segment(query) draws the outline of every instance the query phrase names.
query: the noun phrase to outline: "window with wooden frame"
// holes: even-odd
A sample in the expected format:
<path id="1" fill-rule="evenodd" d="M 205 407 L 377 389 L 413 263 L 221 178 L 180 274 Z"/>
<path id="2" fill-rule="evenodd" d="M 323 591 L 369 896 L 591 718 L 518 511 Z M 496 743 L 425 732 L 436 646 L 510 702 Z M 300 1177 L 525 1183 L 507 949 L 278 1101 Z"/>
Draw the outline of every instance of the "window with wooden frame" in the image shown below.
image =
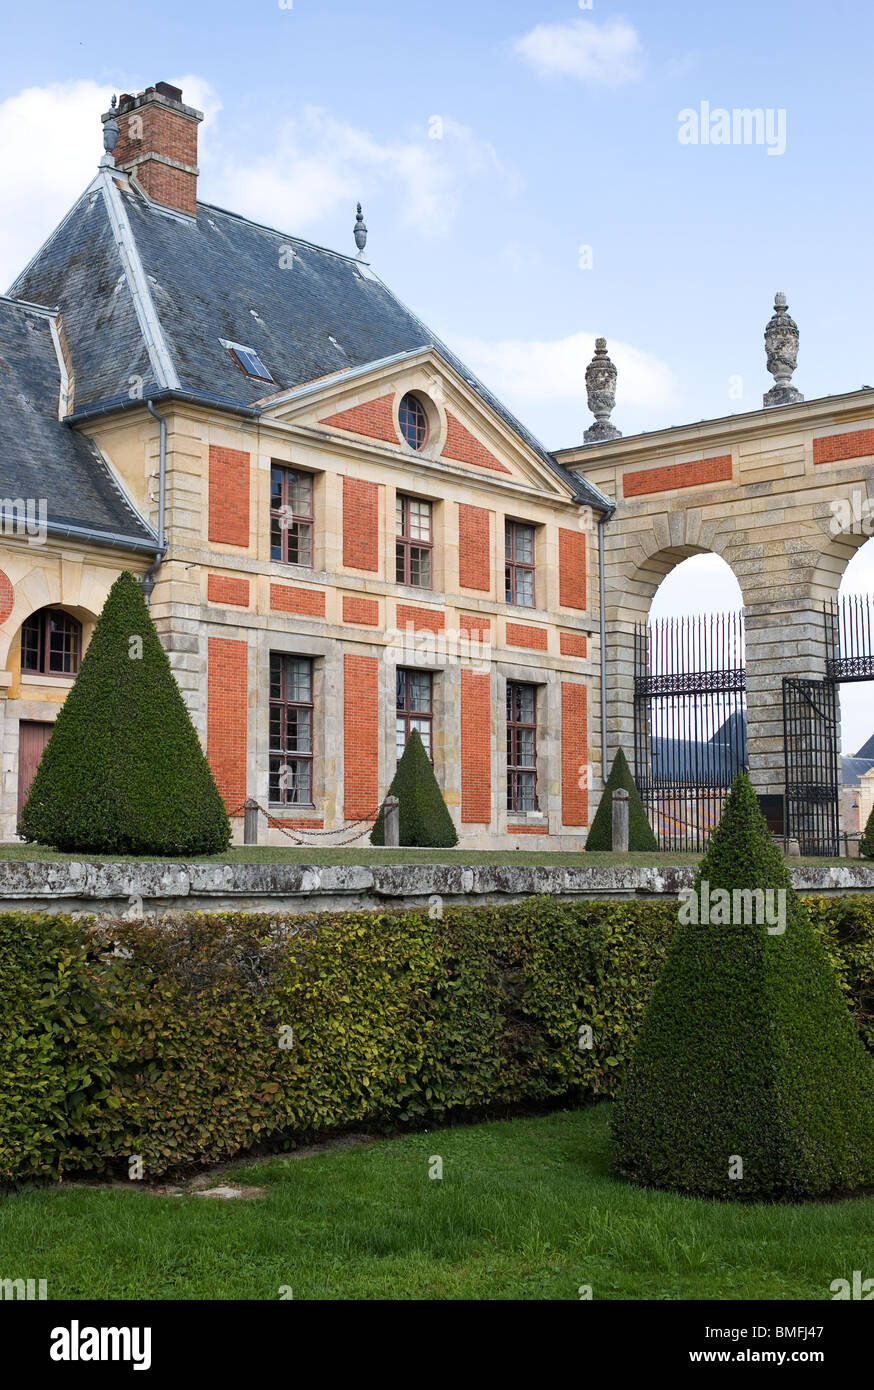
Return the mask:
<path id="1" fill-rule="evenodd" d="M 523 813 L 537 810 L 536 743 L 536 700 L 537 688 L 534 684 L 507 682 L 507 811 L 514 813 Z"/>
<path id="2" fill-rule="evenodd" d="M 396 748 L 398 760 L 402 755 L 411 732 L 417 729 L 429 758 L 433 762 L 432 726 L 433 722 L 433 678 L 431 673 L 398 667 L 396 675 Z"/>
<path id="3" fill-rule="evenodd" d="M 423 449 L 427 441 L 428 435 L 428 425 L 427 414 L 423 405 L 417 396 L 411 393 L 406 393 L 400 402 L 398 420 L 401 432 L 407 444 L 413 449 L 419 451 Z"/>
<path id="4" fill-rule="evenodd" d="M 313 476 L 274 463 L 271 467 L 270 528 L 271 560 L 308 566 L 313 564 Z"/>
<path id="5" fill-rule="evenodd" d="M 533 526 L 508 520 L 505 529 L 505 578 L 506 602 L 528 607 L 535 607 L 535 530 Z"/>
<path id="6" fill-rule="evenodd" d="M 74 676 L 78 671 L 81 659 L 82 631 L 80 622 L 71 615 L 59 609 L 43 608 L 26 619 L 21 628 L 21 672 L 32 674 L 45 674 L 57 676 Z"/>
<path id="7" fill-rule="evenodd" d="M 425 588 L 432 588 L 433 512 L 432 503 L 405 496 L 398 495 L 396 499 L 396 583 Z"/>
<path id="8" fill-rule="evenodd" d="M 269 749 L 269 800 L 275 804 L 308 806 L 313 804 L 313 661 L 271 652 L 270 659 Z"/>

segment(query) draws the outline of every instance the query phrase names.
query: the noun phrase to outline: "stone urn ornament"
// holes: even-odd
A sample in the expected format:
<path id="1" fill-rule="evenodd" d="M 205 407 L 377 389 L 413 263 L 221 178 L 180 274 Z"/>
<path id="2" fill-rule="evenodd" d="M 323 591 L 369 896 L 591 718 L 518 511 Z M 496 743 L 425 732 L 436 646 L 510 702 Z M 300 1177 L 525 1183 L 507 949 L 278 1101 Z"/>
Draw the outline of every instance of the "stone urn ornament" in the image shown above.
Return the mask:
<path id="1" fill-rule="evenodd" d="M 776 384 L 763 396 L 763 405 L 767 407 L 803 402 L 804 397 L 790 382 L 797 363 L 799 340 L 799 329 L 787 311 L 788 306 L 786 295 L 779 291 L 775 297 L 774 314 L 767 324 L 764 335 L 768 371 L 774 376 Z"/>
<path id="2" fill-rule="evenodd" d="M 608 356 L 606 338 L 598 337 L 595 343 L 595 354 L 586 371 L 586 382 L 588 406 L 597 422 L 586 430 L 584 436 L 584 442 L 599 442 L 621 437 L 621 432 L 611 423 L 610 418 L 616 399 L 617 369 Z"/>

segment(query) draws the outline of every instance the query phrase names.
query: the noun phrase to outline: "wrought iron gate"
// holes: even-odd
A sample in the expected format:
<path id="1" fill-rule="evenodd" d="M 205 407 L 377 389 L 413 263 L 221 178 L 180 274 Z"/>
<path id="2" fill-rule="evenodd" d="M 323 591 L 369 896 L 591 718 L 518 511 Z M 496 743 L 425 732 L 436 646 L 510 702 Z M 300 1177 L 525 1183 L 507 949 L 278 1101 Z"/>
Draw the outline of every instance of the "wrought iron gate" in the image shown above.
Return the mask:
<path id="1" fill-rule="evenodd" d="M 838 687 L 835 679 L 808 680 L 784 677 L 783 684 L 786 818 L 788 835 L 797 839 L 802 853 L 810 855 L 837 855 L 840 851 L 840 827 L 839 808 L 840 774 Z"/>
<path id="2" fill-rule="evenodd" d="M 661 619 L 638 626 L 635 636 L 635 781 L 662 849 L 700 851 L 711 830 L 720 818 L 723 802 L 735 776 L 747 767 L 746 738 L 746 690 L 743 613 L 728 613 Z"/>

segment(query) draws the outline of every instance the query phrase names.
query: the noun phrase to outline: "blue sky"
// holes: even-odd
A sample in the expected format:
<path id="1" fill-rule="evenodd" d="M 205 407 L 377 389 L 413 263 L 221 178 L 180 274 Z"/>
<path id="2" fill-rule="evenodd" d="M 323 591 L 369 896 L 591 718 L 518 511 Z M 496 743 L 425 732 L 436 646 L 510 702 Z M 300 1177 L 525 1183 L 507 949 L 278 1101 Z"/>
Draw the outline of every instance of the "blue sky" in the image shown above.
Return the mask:
<path id="1" fill-rule="evenodd" d="M 583 377 L 596 334 L 606 335 L 620 372 L 616 422 L 626 434 L 758 407 L 769 384 L 761 337 L 777 289 L 785 291 L 802 336 L 796 383 L 809 399 L 874 383 L 870 259 L 874 214 L 870 159 L 872 114 L 870 66 L 874 12 L 848 0 L 708 5 L 692 0 L 659 4 L 534 0 L 391 0 L 250 0 L 246 3 L 150 0 L 148 6 L 44 3 L 6 8 L 0 69 L 0 280 L 5 286 L 85 185 L 102 150 L 98 116 L 113 92 L 181 79 L 185 97 L 208 112 L 201 139 L 200 196 L 338 249 L 351 251 L 355 201 L 363 201 L 374 269 L 477 370 L 550 448 L 576 444 L 589 421 Z M 714 108 L 760 108 L 786 114 L 786 151 L 772 155 L 764 145 L 680 144 L 679 113 L 706 101 Z"/>

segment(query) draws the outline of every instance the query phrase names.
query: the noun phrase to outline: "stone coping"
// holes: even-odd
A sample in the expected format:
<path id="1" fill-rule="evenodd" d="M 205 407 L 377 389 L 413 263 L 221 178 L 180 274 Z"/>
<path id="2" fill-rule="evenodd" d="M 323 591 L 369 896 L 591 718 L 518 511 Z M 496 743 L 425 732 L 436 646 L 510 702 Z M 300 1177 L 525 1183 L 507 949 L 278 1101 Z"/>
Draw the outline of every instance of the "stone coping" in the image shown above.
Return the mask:
<path id="1" fill-rule="evenodd" d="M 2 860 L 0 864 L 0 899 L 8 907 L 55 911 L 93 910 L 114 912 L 149 904 L 162 910 L 208 910 L 229 909 L 305 911 L 425 905 L 432 896 L 451 903 L 481 904 L 545 894 L 564 899 L 672 897 L 693 884 L 695 865 L 496 866 L 453 864 L 313 865 L 270 863 L 125 862 Z M 802 894 L 841 894 L 874 891 L 874 863 L 836 866 L 790 865 L 792 883 Z"/>

